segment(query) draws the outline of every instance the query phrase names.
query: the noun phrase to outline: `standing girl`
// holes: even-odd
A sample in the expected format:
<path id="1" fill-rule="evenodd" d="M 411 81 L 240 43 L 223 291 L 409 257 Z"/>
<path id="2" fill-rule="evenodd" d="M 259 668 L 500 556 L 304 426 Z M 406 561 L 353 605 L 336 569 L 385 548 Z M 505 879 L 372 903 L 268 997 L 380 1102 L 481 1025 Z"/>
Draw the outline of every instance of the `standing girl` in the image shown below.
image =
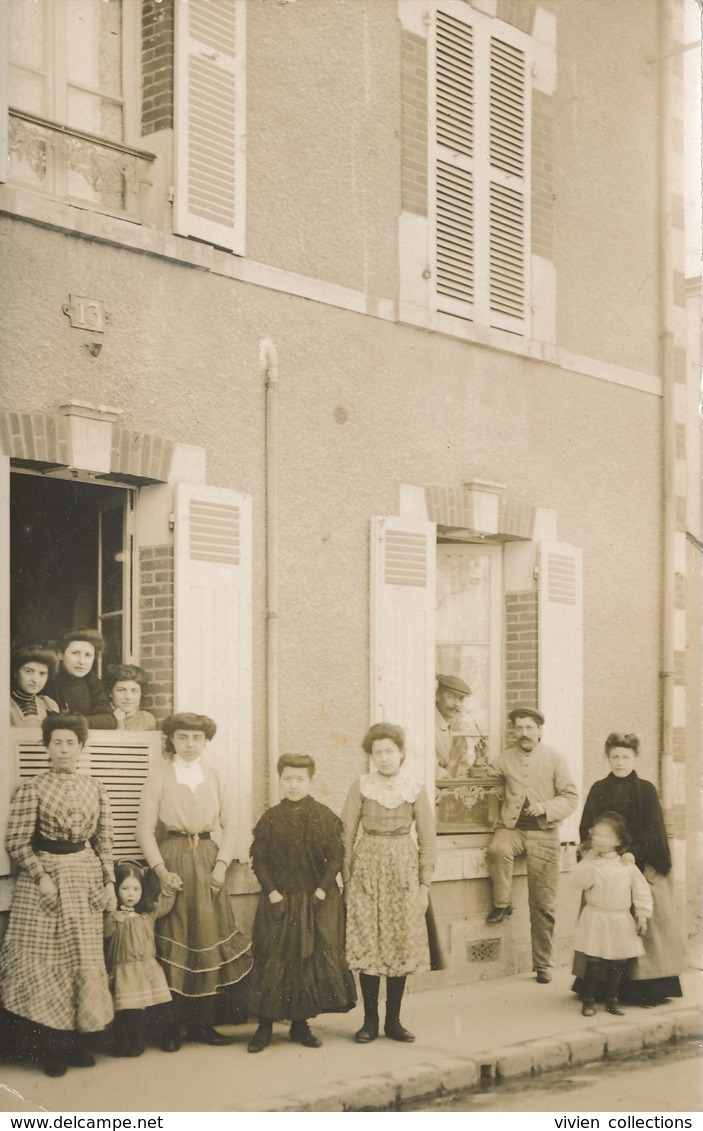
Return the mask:
<path id="1" fill-rule="evenodd" d="M 436 857 L 434 821 L 424 786 L 404 772 L 405 736 L 401 727 L 386 722 L 372 725 L 361 744 L 370 758 L 371 771 L 351 786 L 342 814 L 345 852 L 344 880 L 347 885 L 347 958 L 350 968 L 358 970 L 364 1005 L 364 1024 L 354 1035 L 358 1044 L 375 1041 L 379 1030 L 378 1000 L 381 975 L 386 977 L 385 1035 L 396 1041 L 410 1042 L 416 1038 L 400 1023 L 400 1010 L 407 974 L 429 968 L 429 950 L 425 916 L 429 901 L 429 890 Z M 417 848 L 410 834 L 414 824 L 417 837 Z M 361 838 L 355 843 L 361 825 Z"/>
<path id="2" fill-rule="evenodd" d="M 618 814 L 606 812 L 597 817 L 582 848 L 582 857 L 574 871 L 575 882 L 584 890 L 585 904 L 579 917 L 575 938 L 575 948 L 585 956 L 585 974 L 583 980 L 582 1015 L 593 1016 L 596 984 L 602 980 L 605 984 L 606 1012 L 617 1015 L 624 1015 L 618 1004 L 619 985 L 628 960 L 645 953 L 641 937 L 645 934 L 653 906 L 649 885 L 634 863 L 626 863 L 620 854 L 626 851 L 629 837 L 625 823 Z"/>
<path id="3" fill-rule="evenodd" d="M 285 754 L 277 762 L 282 801 L 263 814 L 254 831 L 251 863 L 262 888 L 253 929 L 254 966 L 252 975 L 251 1006 L 260 1023 L 247 1048 L 253 1053 L 262 1051 L 272 1040 L 272 1020 L 291 1020 L 290 1039 L 308 1048 L 319 1048 L 321 1041 L 309 1028 L 308 1019 L 323 1012 L 347 1012 L 356 1002 L 355 986 L 344 957 L 344 908 L 336 877 L 343 865 L 342 824 L 328 807 L 309 796 L 316 764 L 307 754 Z"/>
<path id="4" fill-rule="evenodd" d="M 175 894 L 161 896 L 156 900 L 148 898 L 144 891 L 144 874 L 138 865 L 128 861 L 117 865 L 115 871 L 118 908 L 105 914 L 104 933 L 107 939 L 106 956 L 109 981 L 113 995 L 115 1011 L 113 1054 L 119 1057 L 138 1057 L 145 1051 L 146 1008 L 172 1001 L 164 973 L 155 956 L 154 924 L 156 920 L 167 914 L 173 906 Z"/>

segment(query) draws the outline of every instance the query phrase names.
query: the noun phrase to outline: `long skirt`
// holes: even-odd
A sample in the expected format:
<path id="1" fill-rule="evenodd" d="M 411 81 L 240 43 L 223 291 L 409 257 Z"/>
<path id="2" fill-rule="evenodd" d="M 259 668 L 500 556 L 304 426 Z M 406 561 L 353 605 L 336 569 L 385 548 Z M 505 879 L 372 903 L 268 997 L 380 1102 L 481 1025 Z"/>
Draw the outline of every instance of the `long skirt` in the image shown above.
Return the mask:
<path id="1" fill-rule="evenodd" d="M 283 901 L 273 906 L 265 895 L 260 896 L 253 931 L 254 965 L 251 982 L 251 1012 L 258 1016 L 276 1019 L 303 1020 L 326 1012 L 346 1012 L 354 1007 L 356 1000 L 355 984 L 344 957 L 344 905 L 336 885 L 323 901 L 305 893 L 286 894 Z"/>
<path id="2" fill-rule="evenodd" d="M 653 912 L 642 940 L 645 953 L 629 962 L 620 985 L 619 1001 L 626 1004 L 657 1005 L 671 997 L 682 997 L 679 975 L 685 965 L 685 949 L 674 899 L 672 874 L 663 877 L 647 865 L 645 872 L 653 899 Z M 572 988 L 575 993 L 581 994 L 583 989 L 582 980 L 585 969 L 585 957 L 581 951 L 576 951 L 572 971 L 577 976 Z M 596 991 L 598 1000 L 602 997 L 602 987 L 598 986 Z"/>
<path id="3" fill-rule="evenodd" d="M 409 835 L 384 837 L 365 834 L 358 841 L 353 854 L 348 895 L 346 956 L 350 968 L 374 975 L 396 977 L 430 969 L 427 928 L 424 913 L 420 906 L 417 846 Z"/>
<path id="4" fill-rule="evenodd" d="M 91 847 L 80 852 L 62 856 L 38 852 L 44 870 L 53 878 L 58 892 L 58 907 L 52 911 L 45 910 L 41 902 L 38 884 L 24 872 L 20 873 L 16 885 L 8 929 L 0 953 L 0 1002 L 8 1012 L 50 1029 L 95 1032 L 103 1029 L 112 1021 L 113 1009 L 103 955 L 103 927 L 102 923 L 104 888 L 101 865 Z"/>
<path id="5" fill-rule="evenodd" d="M 155 922 L 156 954 L 163 967 L 172 994 L 196 1004 L 210 997 L 214 1013 L 208 1007 L 208 1019 L 218 1023 L 246 1021 L 248 984 L 244 981 L 252 966 L 251 943 L 237 927 L 229 895 L 224 887 L 215 895 L 210 888 L 211 875 L 217 856 L 217 844 L 209 839 L 200 839 L 196 845 L 187 837 L 167 836 L 159 845 L 167 869 L 181 876 L 183 889 L 177 894 L 172 911 Z"/>

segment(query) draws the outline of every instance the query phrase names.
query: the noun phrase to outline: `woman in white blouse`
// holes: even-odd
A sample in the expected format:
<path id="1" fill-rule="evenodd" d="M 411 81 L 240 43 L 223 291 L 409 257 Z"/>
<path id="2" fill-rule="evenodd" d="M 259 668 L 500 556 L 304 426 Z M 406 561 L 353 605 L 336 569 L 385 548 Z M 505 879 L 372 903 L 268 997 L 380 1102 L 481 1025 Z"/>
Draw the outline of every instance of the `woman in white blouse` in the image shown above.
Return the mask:
<path id="1" fill-rule="evenodd" d="M 225 884 L 226 873 L 233 856 L 235 839 L 233 803 L 216 771 L 202 762 L 206 746 L 216 733 L 216 723 L 206 716 L 180 712 L 163 720 L 166 758 L 162 766 L 150 774 L 144 786 L 137 825 L 137 839 L 147 861 L 157 875 L 163 894 L 177 893 L 173 910 L 158 921 L 155 938 L 157 955 L 165 971 L 173 999 L 172 1014 L 160 1043 L 165 1052 L 180 1048 L 182 1022 L 186 1023 L 188 1039 L 209 1044 L 228 1044 L 229 1038 L 215 1030 L 215 1024 L 246 1020 L 246 977 L 252 965 L 250 941 L 238 930 Z M 223 833 L 218 846 L 212 835 L 219 824 Z"/>

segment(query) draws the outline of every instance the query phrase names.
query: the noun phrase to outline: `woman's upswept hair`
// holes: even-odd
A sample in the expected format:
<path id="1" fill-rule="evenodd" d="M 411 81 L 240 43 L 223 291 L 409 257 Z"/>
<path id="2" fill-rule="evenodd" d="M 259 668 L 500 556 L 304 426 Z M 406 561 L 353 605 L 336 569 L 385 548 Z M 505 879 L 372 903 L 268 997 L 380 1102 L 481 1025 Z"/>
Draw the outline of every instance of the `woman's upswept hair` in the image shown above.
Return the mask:
<path id="1" fill-rule="evenodd" d="M 183 730 L 200 731 L 204 733 L 206 739 L 210 741 L 216 733 L 217 729 L 216 722 L 207 716 L 188 712 L 180 712 L 168 716 L 161 722 L 161 729 L 165 737 L 164 747 L 167 755 L 172 759 L 175 753 L 175 748 L 172 741 L 172 735 L 177 730 Z"/>
<path id="2" fill-rule="evenodd" d="M 43 744 L 47 747 L 55 730 L 70 730 L 75 734 L 81 746 L 87 741 L 89 729 L 86 717 L 72 713 L 64 712 L 57 714 L 49 714 L 42 720 L 41 725 Z"/>
<path id="3" fill-rule="evenodd" d="M 63 652 L 72 641 L 81 641 L 89 643 L 94 647 L 96 655 L 100 654 L 103 650 L 105 644 L 103 636 L 96 629 L 84 626 L 66 629 L 61 632 L 57 639 L 57 647 L 59 652 Z"/>
<path id="4" fill-rule="evenodd" d="M 635 754 L 639 754 L 639 738 L 633 733 L 611 732 L 608 736 L 605 742 L 605 752 L 608 756 L 612 748 L 619 747 L 627 748 L 633 750 Z"/>
<path id="5" fill-rule="evenodd" d="M 138 914 L 147 913 L 153 910 L 158 902 L 160 887 L 158 880 L 153 872 L 148 868 L 143 868 L 133 860 L 124 860 L 115 864 L 115 891 L 119 901 L 119 887 L 124 880 L 129 877 L 137 879 L 141 885 L 142 893 L 141 897 L 134 909 Z"/>
<path id="6" fill-rule="evenodd" d="M 401 753 L 405 754 L 405 735 L 404 731 L 400 726 L 390 723 L 374 723 L 366 733 L 362 742 L 362 746 L 365 752 L 370 755 L 372 751 L 373 742 L 385 739 L 389 739 L 397 746 Z"/>
<path id="7" fill-rule="evenodd" d="M 313 778 L 315 771 L 315 763 L 313 758 L 307 754 L 293 753 L 287 753 L 280 756 L 277 763 L 277 770 L 279 778 L 284 768 L 306 769 L 308 773 L 309 778 Z"/>
<path id="8" fill-rule="evenodd" d="M 589 842 L 590 840 L 590 835 L 595 827 L 599 824 L 604 824 L 609 826 L 618 839 L 618 846 L 617 851 L 621 854 L 628 850 L 631 840 L 629 828 L 624 818 L 619 814 L 611 811 L 607 811 L 597 816 L 592 822 L 589 832 Z"/>
<path id="9" fill-rule="evenodd" d="M 27 664 L 32 662 L 44 665 L 48 668 L 48 676 L 54 676 L 58 668 L 58 658 L 55 651 L 44 646 L 35 644 L 16 648 L 11 654 L 11 674 L 16 676 L 20 668 Z"/>
<path id="10" fill-rule="evenodd" d="M 138 683 L 143 690 L 150 679 L 144 669 L 135 665 L 113 665 L 108 668 L 104 678 L 104 683 L 109 693 L 117 682 L 128 681 L 133 681 Z"/>

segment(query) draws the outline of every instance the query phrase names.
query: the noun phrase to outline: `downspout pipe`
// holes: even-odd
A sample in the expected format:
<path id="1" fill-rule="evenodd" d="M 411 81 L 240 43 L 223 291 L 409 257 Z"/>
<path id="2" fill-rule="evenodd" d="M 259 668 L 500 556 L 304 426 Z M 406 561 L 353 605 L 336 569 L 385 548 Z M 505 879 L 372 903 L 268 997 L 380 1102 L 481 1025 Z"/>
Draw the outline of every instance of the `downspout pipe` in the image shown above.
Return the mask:
<path id="1" fill-rule="evenodd" d="M 674 314 L 674 275 L 672 209 L 673 184 L 671 60 L 665 52 L 673 38 L 672 14 L 669 0 L 660 0 L 660 50 L 665 54 L 656 61 L 659 71 L 659 227 L 660 261 L 659 286 L 660 326 L 660 369 L 662 382 L 663 538 L 661 707 L 661 793 L 665 813 L 669 818 L 675 803 L 673 754 L 674 718 L 675 618 L 676 566 L 676 482 L 674 351 L 675 337 Z"/>
<path id="2" fill-rule="evenodd" d="M 266 414 L 265 435 L 266 521 L 266 641 L 267 695 L 267 753 L 269 805 L 278 804 L 278 782 L 277 763 L 279 755 L 279 653 L 278 582 L 278 438 L 277 434 L 278 362 L 276 349 L 272 339 L 266 338 L 260 342 L 260 362 L 265 384 Z"/>

